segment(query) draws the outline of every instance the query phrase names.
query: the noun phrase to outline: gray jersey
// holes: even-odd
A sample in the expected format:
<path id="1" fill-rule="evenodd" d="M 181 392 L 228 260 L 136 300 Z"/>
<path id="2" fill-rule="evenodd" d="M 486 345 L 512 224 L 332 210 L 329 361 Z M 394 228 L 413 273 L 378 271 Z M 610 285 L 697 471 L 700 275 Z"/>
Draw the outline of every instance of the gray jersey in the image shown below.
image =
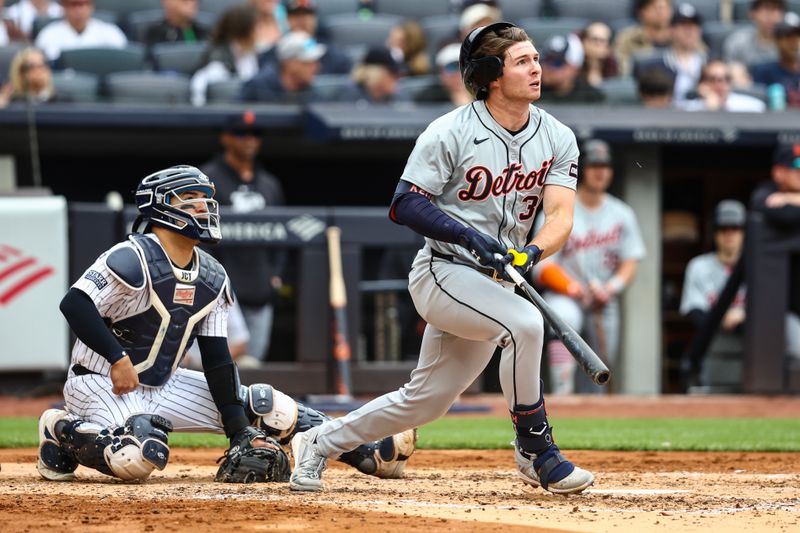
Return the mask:
<path id="1" fill-rule="evenodd" d="M 693 258 L 687 265 L 680 308 L 681 314 L 685 315 L 693 310 L 708 311 L 715 302 L 726 284 L 732 270 L 721 262 L 716 253 L 710 252 Z M 743 308 L 745 304 L 746 289 L 743 284 L 739 289 L 733 302 L 731 308 L 739 307 Z"/>
<path id="2" fill-rule="evenodd" d="M 553 184 L 575 189 L 579 151 L 572 131 L 543 110 L 531 105 L 529 122 L 523 131 L 513 135 L 496 123 L 489 113 L 483 100 L 456 109 L 431 123 L 419 138 L 400 178 L 433 194 L 432 202 L 450 217 L 478 231 L 494 236 L 506 247 L 523 247 L 531 240 L 534 217 L 541 201 L 543 186 Z M 429 245 L 438 251 L 460 257 L 463 261 L 476 262 L 469 252 L 462 247 L 425 238 Z"/>

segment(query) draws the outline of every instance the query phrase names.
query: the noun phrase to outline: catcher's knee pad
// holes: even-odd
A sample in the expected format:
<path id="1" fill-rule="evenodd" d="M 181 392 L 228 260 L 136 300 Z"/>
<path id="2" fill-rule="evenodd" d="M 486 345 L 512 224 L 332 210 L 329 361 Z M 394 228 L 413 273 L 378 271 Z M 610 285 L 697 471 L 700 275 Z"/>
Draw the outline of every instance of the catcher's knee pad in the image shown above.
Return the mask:
<path id="1" fill-rule="evenodd" d="M 342 454 L 339 460 L 354 467 L 364 474 L 371 475 L 382 478 L 402 478 L 408 460 L 415 450 L 417 437 L 416 429 L 411 429 L 369 444 L 364 444 L 352 451 Z"/>
<path id="2" fill-rule="evenodd" d="M 114 475 L 124 480 L 141 480 L 147 478 L 154 469 L 164 470 L 169 459 L 168 434 L 173 429 L 170 421 L 160 416 L 149 414 L 132 415 L 126 422 L 121 432 L 116 431 L 109 443 L 103 450 L 103 457 Z"/>
<path id="3" fill-rule="evenodd" d="M 298 403 L 290 397 L 267 384 L 255 384 L 248 387 L 243 387 L 245 401 L 252 414 L 251 418 L 254 424 L 283 444 L 289 442 L 295 433 L 305 431 L 324 422 L 328 417 L 310 408 Z"/>

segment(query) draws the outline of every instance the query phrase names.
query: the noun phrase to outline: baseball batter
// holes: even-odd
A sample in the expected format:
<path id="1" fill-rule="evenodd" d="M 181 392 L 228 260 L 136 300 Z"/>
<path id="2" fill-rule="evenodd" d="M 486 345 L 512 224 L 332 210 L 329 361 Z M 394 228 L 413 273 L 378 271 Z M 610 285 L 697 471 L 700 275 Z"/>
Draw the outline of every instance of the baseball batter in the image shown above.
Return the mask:
<path id="1" fill-rule="evenodd" d="M 426 243 L 414 260 L 409 277 L 409 290 L 418 312 L 427 322 L 417 367 L 405 387 L 380 397 L 342 418 L 327 422 L 291 442 L 296 462 L 289 484 L 293 490 L 322 491 L 321 476 L 327 458 L 336 457 L 357 443 L 422 425 L 440 417 L 485 368 L 498 344 L 503 350 L 499 377 L 516 433 L 515 447 L 518 472 L 524 482 L 558 493 L 579 493 L 592 484 L 593 475 L 569 462 L 555 445 L 545 411 L 539 374 L 543 335 L 543 315 L 527 300 L 515 294 L 512 284 L 498 274 L 516 253 L 515 266 L 524 273 L 542 257 L 552 254 L 564 244 L 571 227 L 579 151 L 572 131 L 532 103 L 540 97 L 541 71 L 538 52 L 523 30 L 505 21 L 473 30 L 462 43 L 460 62 L 463 80 L 478 100 L 438 118 L 421 134 L 402 174 L 390 210 L 390 218 L 426 236 Z M 541 204 L 547 220 L 541 230 L 533 235 L 533 217 Z"/>
<path id="2" fill-rule="evenodd" d="M 287 442 L 296 433 L 322 423 L 327 417 L 265 384 L 241 386 L 228 348 L 226 322 L 232 301 L 228 278 L 221 264 L 196 246 L 199 242 L 216 243 L 221 237 L 214 185 L 200 170 L 190 166 L 174 166 L 145 177 L 136 191 L 136 202 L 141 215 L 134 224 L 134 232 L 144 224 L 145 234 L 135 233 L 100 256 L 75 283 L 61 302 L 61 309 L 77 337 L 64 392 L 67 410 L 49 409 L 39 418 L 39 473 L 47 480 L 72 480 L 78 463 L 123 480 L 145 480 L 154 469 L 164 470 L 169 458 L 168 434 L 172 431 L 224 431 L 232 444 L 216 476 L 217 482 L 288 481 L 289 463 L 278 442 Z M 363 472 L 381 477 L 399 477 L 414 448 L 414 431 L 353 448 L 341 458 Z M 200 349 L 203 373 L 178 367 L 187 347 L 196 339 Z"/>
<path id="3" fill-rule="evenodd" d="M 541 284 L 551 289 L 544 296 L 549 305 L 576 331 L 580 333 L 588 343 L 610 368 L 614 368 L 619 342 L 619 295 L 634 279 L 639 263 L 645 256 L 645 248 L 634 212 L 628 205 L 606 192 L 613 178 L 612 158 L 610 148 L 603 140 L 593 139 L 584 144 L 581 156 L 581 176 L 578 185 L 572 232 L 563 248 L 556 254 L 536 267 L 536 273 Z M 576 374 L 577 363 L 561 341 L 557 339 L 547 343 L 547 352 L 553 393 L 559 395 L 572 393 L 577 392 L 600 392 L 602 389 L 581 372 Z"/>

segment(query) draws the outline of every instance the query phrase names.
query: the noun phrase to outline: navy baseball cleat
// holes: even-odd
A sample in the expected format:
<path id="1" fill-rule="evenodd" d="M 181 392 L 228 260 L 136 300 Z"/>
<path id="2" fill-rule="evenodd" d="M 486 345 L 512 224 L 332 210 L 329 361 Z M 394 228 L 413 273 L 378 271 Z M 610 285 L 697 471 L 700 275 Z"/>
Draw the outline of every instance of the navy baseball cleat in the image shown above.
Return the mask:
<path id="1" fill-rule="evenodd" d="M 73 459 L 61 448 L 55 427 L 60 420 L 68 421 L 69 414 L 65 410 L 55 409 L 48 409 L 40 417 L 38 426 L 39 438 L 39 448 L 37 470 L 43 478 L 52 481 L 69 481 L 75 479 L 74 472 L 79 464 Z"/>
<path id="2" fill-rule="evenodd" d="M 322 491 L 324 487 L 321 476 L 327 465 L 327 459 L 318 453 L 316 449 L 316 438 L 318 426 L 305 432 L 296 434 L 291 442 L 291 447 L 295 465 L 289 481 L 290 489 L 297 491 Z"/>
<path id="3" fill-rule="evenodd" d="M 593 484 L 594 477 L 591 473 L 576 466 L 564 458 L 557 446 L 553 444 L 545 453 L 538 457 L 534 454 L 529 454 L 521 450 L 514 440 L 515 456 L 519 476 L 523 482 L 534 487 L 541 487 L 550 492 L 557 494 L 578 494 Z"/>

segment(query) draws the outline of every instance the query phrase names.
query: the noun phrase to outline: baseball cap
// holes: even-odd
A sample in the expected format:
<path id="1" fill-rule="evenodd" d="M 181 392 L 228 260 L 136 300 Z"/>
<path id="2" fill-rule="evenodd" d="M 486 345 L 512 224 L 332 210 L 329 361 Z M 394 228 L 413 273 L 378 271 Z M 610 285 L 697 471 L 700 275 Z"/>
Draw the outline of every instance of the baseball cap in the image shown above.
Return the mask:
<path id="1" fill-rule="evenodd" d="M 681 3 L 675 10 L 670 24 L 675 25 L 683 23 L 693 23 L 699 26 L 702 26 L 702 18 L 696 8 L 692 5 L 688 3 Z"/>
<path id="2" fill-rule="evenodd" d="M 437 54 L 435 58 L 435 63 L 438 68 L 443 68 L 454 63 L 456 64 L 456 70 L 458 70 L 458 65 L 460 54 L 461 44 L 456 43 L 452 43 L 443 47 Z"/>
<path id="3" fill-rule="evenodd" d="M 611 165 L 612 163 L 611 151 L 609 146 L 605 141 L 598 139 L 590 139 L 584 143 L 581 156 L 581 160 L 584 165 Z"/>
<path id="4" fill-rule="evenodd" d="M 382 46 L 375 46 L 368 49 L 362 60 L 362 65 L 377 65 L 386 67 L 391 73 L 398 74 L 401 70 L 401 66 L 398 61 L 397 62 L 388 47 Z"/>
<path id="5" fill-rule="evenodd" d="M 775 26 L 774 33 L 776 37 L 783 37 L 793 35 L 800 35 L 800 15 L 793 12 L 786 12 L 782 20 Z"/>
<path id="6" fill-rule="evenodd" d="M 295 59 L 306 62 L 311 62 L 319 60 L 326 53 L 326 46 L 318 43 L 315 39 L 306 33 L 301 31 L 294 31 L 287 34 L 280 39 L 277 45 L 276 54 L 280 62 Z"/>
<path id="7" fill-rule="evenodd" d="M 487 19 L 493 22 L 498 22 L 501 18 L 501 12 L 499 8 L 494 5 L 483 3 L 477 3 L 464 8 L 460 16 L 459 29 L 463 31 L 474 27 L 482 21 Z"/>
<path id="8" fill-rule="evenodd" d="M 259 136 L 263 133 L 263 129 L 257 125 L 256 115 L 254 111 L 250 110 L 243 110 L 245 111 L 229 114 L 225 119 L 223 126 L 223 132 L 230 133 L 235 135 L 248 134 Z"/>
<path id="9" fill-rule="evenodd" d="M 286 5 L 287 13 L 315 13 L 317 10 L 317 6 L 315 0 L 287 0 Z"/>
<path id="10" fill-rule="evenodd" d="M 746 208 L 742 203 L 736 200 L 727 199 L 729 200 L 722 200 L 717 206 L 715 210 L 714 222 L 716 228 L 727 227 L 744 227 L 746 219 Z"/>
<path id="11" fill-rule="evenodd" d="M 784 166 L 795 169 L 800 169 L 800 143 L 781 143 L 776 149 L 773 156 L 773 164 L 776 165 Z"/>

